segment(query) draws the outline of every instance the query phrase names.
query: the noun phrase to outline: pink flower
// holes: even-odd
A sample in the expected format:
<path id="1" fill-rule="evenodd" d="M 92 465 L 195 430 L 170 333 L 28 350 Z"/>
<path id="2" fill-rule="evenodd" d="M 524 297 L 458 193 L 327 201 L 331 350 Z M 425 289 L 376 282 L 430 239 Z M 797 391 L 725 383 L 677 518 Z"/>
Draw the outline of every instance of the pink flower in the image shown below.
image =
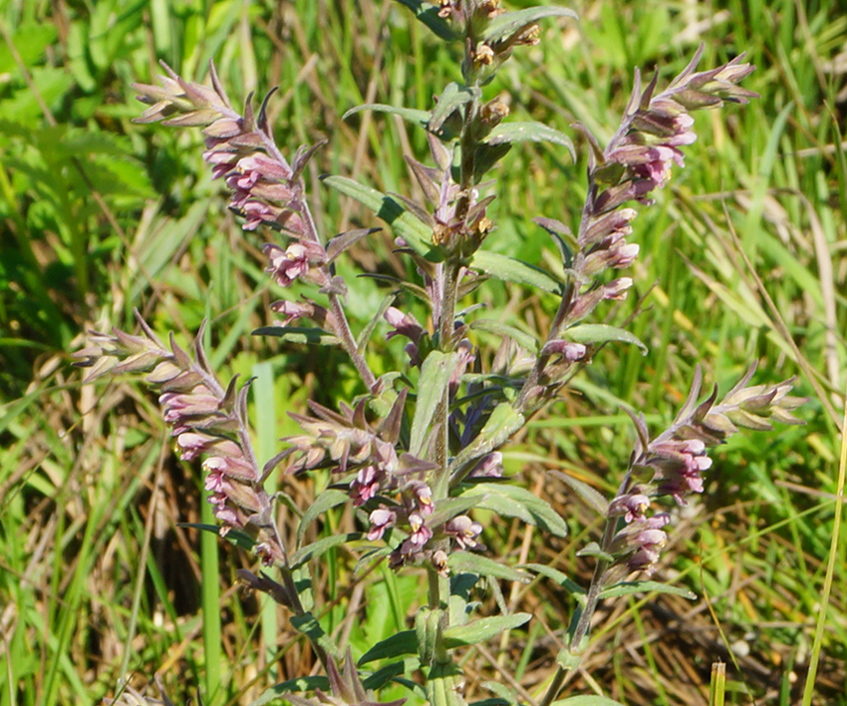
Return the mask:
<path id="1" fill-rule="evenodd" d="M 412 512 L 408 518 L 409 527 L 411 531 L 408 541 L 415 547 L 419 549 L 433 536 L 432 530 L 426 526 L 424 518 L 418 513 Z"/>
<path id="2" fill-rule="evenodd" d="M 270 259 L 270 265 L 266 270 L 274 277 L 280 286 L 288 287 L 299 278 L 304 278 L 308 281 L 319 282 L 320 278 L 314 270 L 315 266 L 323 264 L 326 259 L 326 253 L 320 245 L 303 241 L 294 241 L 285 250 L 273 244 L 266 244 L 263 249 Z"/>
<path id="3" fill-rule="evenodd" d="M 461 515 L 452 519 L 445 524 L 445 533 L 454 538 L 457 544 L 462 548 L 468 548 L 473 549 L 482 546 L 475 540 L 481 533 L 483 528 L 480 524 L 475 522 L 469 517 L 465 515 Z"/>
<path id="4" fill-rule="evenodd" d="M 396 513 L 383 507 L 381 507 L 372 512 L 369 517 L 371 527 L 367 535 L 368 541 L 376 541 L 382 538 L 386 530 L 394 525 L 396 520 Z"/>
<path id="5" fill-rule="evenodd" d="M 376 467 L 369 465 L 360 470 L 350 486 L 350 493 L 354 506 L 359 507 L 375 496 L 379 489 L 380 482 L 380 475 Z"/>

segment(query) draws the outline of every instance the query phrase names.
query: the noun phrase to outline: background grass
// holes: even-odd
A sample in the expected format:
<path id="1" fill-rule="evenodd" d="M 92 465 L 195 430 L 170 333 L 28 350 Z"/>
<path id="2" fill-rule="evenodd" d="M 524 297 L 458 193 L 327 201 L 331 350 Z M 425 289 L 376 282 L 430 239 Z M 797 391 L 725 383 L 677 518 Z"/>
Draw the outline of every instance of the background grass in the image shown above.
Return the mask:
<path id="1" fill-rule="evenodd" d="M 369 214 L 318 184 L 320 173 L 352 175 L 383 190 L 415 193 L 401 155 L 427 156 L 424 135 L 391 118 L 363 113 L 343 122 L 340 115 L 365 100 L 429 109 L 444 83 L 457 77 L 455 48 L 442 48 L 398 3 L 309 0 L 282 2 L 126 0 L 52 4 L 21 0 L 0 8 L 0 400 L 0 705 L 97 704 L 126 677 L 142 689 L 158 675 L 175 704 L 202 692 L 204 705 L 248 703 L 278 681 L 309 673 L 315 665 L 283 615 L 237 587 L 234 571 L 253 564 L 235 548 L 180 524 L 205 520 L 198 469 L 175 461 L 154 400 L 131 380 L 84 387 L 68 358 L 90 326 L 132 328 L 132 308 L 185 343 L 208 317 L 208 350 L 222 377 L 259 375 L 254 413 L 259 447 L 267 458 L 293 426 L 284 412 L 360 391 L 352 368 L 339 353 L 282 347 L 250 336 L 281 292 L 269 286 L 259 248 L 269 234 L 243 233 L 202 163 L 198 134 L 129 124 L 140 111 L 129 82 L 152 80 L 162 58 L 184 76 L 201 80 L 212 57 L 234 101 L 280 87 L 269 107 L 281 146 L 328 139 L 306 175 L 323 232 L 374 224 Z M 643 301 L 631 328 L 651 349 L 645 358 L 634 348 L 608 347 L 507 454 L 507 467 L 557 506 L 573 528 L 567 543 L 540 535 L 532 528 L 487 517 L 484 539 L 492 555 L 547 564 L 585 583 L 592 565 L 575 554 L 598 531 L 598 520 L 565 485 L 546 472 L 554 468 L 607 492 L 617 486 L 634 438 L 622 405 L 645 411 L 654 431 L 670 420 L 684 398 L 696 364 L 723 390 L 758 360 L 757 382 L 774 382 L 798 373 L 808 426 L 734 437 L 717 455 L 703 498 L 680 510 L 658 577 L 694 589 L 698 601 L 652 596 L 604 603 L 582 674 L 567 686 L 572 694 L 599 690 L 627 704 L 706 704 L 711 663 L 728 661 L 729 703 L 798 704 L 813 654 L 819 656 L 814 703 L 846 704 L 847 536 L 833 537 L 840 417 L 846 379 L 847 171 L 841 143 L 847 105 L 847 17 L 837 1 L 574 2 L 581 23 L 545 22 L 542 45 L 519 51 L 486 92 L 510 103 L 513 117 L 531 116 L 566 131 L 577 120 L 605 139 L 614 131 L 637 66 L 670 80 L 702 41 L 706 68 L 745 51 L 758 69 L 744 84 L 762 95 L 749 106 L 700 114 L 685 168 L 634 223 L 642 254 L 635 268 L 636 296 L 607 316 L 619 324 Z M 490 210 L 497 227 L 485 247 L 555 269 L 554 247 L 530 219 L 538 214 L 575 222 L 584 193 L 584 154 L 575 166 L 562 151 L 530 144 L 510 152 L 497 172 L 501 196 Z M 557 585 L 541 579 L 527 587 L 501 586 L 507 606 L 535 613 L 535 627 L 466 653 L 467 697 L 485 699 L 483 683 L 522 684 L 521 701 L 540 697 L 574 603 Z M 339 549 L 317 574 L 322 622 L 360 654 L 374 641 L 407 627 L 405 616 L 421 597 L 419 576 L 356 565 L 357 557 Z M 519 327 L 545 326 L 555 307 L 548 298 L 493 286 L 480 295 L 490 309 Z M 355 249 L 342 268 L 394 275 L 409 270 L 384 233 Z M 363 327 L 385 294 L 370 279 L 349 280 L 354 327 Z M 302 510 L 327 478 L 285 483 L 285 489 Z M 315 524 L 315 536 L 352 529 L 356 518 L 344 511 Z M 378 373 L 403 360 L 398 343 L 383 345 L 371 362 Z M 831 601 L 820 616 L 824 571 L 835 546 Z M 812 652 L 817 620 L 825 625 L 821 646 Z M 297 522 L 290 510 L 280 521 L 288 534 Z"/>

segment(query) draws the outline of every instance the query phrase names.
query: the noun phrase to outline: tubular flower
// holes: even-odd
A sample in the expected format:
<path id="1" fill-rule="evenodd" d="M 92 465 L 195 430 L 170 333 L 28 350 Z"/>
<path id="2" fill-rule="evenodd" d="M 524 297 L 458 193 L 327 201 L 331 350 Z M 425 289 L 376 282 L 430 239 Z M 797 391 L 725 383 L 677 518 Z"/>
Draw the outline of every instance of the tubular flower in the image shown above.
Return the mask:
<path id="1" fill-rule="evenodd" d="M 160 77 L 161 86 L 131 84 L 139 92 L 138 99 L 149 106 L 135 122 L 146 123 L 157 121 L 169 126 L 202 126 L 206 148 L 202 157 L 211 166 L 213 178 L 222 178 L 231 192 L 229 208 L 245 218 L 243 229 L 254 230 L 262 224 L 284 232 L 293 239 L 285 249 L 268 243 L 263 249 L 270 260 L 267 270 L 282 287 L 289 287 L 297 278 L 323 287 L 329 284 L 331 279 L 327 266 L 329 257 L 315 232 L 305 199 L 301 173 L 317 147 L 300 147 L 290 164 L 277 146 L 266 116 L 267 97 L 255 116 L 249 96 L 241 115 L 234 109 L 217 76 L 214 65 L 210 64 L 211 88 L 184 80 L 166 65 L 162 64 L 168 75 Z"/>
<path id="2" fill-rule="evenodd" d="M 803 424 L 791 412 L 807 400 L 790 396 L 792 380 L 773 385 L 747 386 L 755 370 L 754 365 L 718 404 L 716 388 L 707 400 L 697 405 L 703 376 L 698 367 L 689 397 L 670 428 L 651 441 L 643 417 L 636 418 L 639 440 L 630 468 L 616 496 L 608 506 L 607 517 L 619 525 L 605 550 L 630 571 L 641 570 L 651 573 L 667 538 L 662 528 L 670 522 L 666 512 L 650 513 L 653 500 L 670 496 L 678 505 L 685 505 L 690 494 L 703 492 L 703 472 L 711 467 L 712 461 L 707 455 L 707 450 L 722 443 L 741 426 L 753 429 L 772 429 L 771 421 L 792 424 Z"/>
<path id="3" fill-rule="evenodd" d="M 223 535 L 234 527 L 252 533 L 257 541 L 254 549 L 266 565 L 285 561 L 285 551 L 271 518 L 272 508 L 270 499 L 262 485 L 262 478 L 253 453 L 246 422 L 246 386 L 237 392 L 234 379 L 225 390 L 211 372 L 201 345 L 202 330 L 192 345 L 193 356 L 179 347 L 171 337 L 168 348 L 164 346 L 145 322 L 138 316 L 143 335 L 136 337 L 115 329 L 111 335 L 92 331 L 91 337 L 95 345 L 74 354 L 80 361 L 77 366 L 93 368 L 86 378 L 86 383 L 104 375 L 125 372 L 149 372 L 145 380 L 161 393 L 159 399 L 165 421 L 171 426 L 177 453 L 183 460 L 191 461 L 201 457 L 206 487 Z"/>
<path id="4" fill-rule="evenodd" d="M 667 184 L 674 166 L 682 167 L 684 163 L 682 148 L 696 140 L 691 112 L 702 108 L 719 106 L 724 102 L 745 103 L 756 94 L 736 85 L 754 70 L 754 66 L 743 63 L 743 54 L 717 69 L 704 72 L 694 72 L 702 53 L 702 46 L 688 65 L 662 93 L 656 94 L 657 77 L 642 91 L 640 74 L 636 71 L 633 90 L 618 130 L 604 150 L 585 126 L 577 125 L 591 146 L 588 172 L 589 188 L 580 224 L 572 268 L 577 285 L 564 326 L 569 326 L 583 319 L 604 299 L 623 299 L 632 283 L 628 278 L 621 278 L 605 286 L 597 281 L 603 272 L 631 267 L 639 253 L 639 246 L 625 240 L 632 232 L 631 223 L 636 214 L 635 209 L 622 207 L 633 200 L 649 205 L 649 194 Z"/>

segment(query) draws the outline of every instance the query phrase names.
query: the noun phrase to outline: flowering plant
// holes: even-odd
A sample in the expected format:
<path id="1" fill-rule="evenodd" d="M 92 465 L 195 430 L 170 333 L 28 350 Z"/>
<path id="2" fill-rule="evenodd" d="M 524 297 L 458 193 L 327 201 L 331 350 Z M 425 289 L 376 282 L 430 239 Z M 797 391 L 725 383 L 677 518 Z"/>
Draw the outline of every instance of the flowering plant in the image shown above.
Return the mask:
<path id="1" fill-rule="evenodd" d="M 548 502 L 504 477 L 501 450 L 609 342 L 641 343 L 625 330 L 586 321 L 604 301 L 625 299 L 634 281 L 621 273 L 636 261 L 640 246 L 630 241 L 636 203 L 649 206 L 653 192 L 667 184 L 673 165 L 683 167 L 683 147 L 694 141 L 692 111 L 729 102 L 744 103 L 755 95 L 737 84 L 754 69 L 740 56 L 718 69 L 696 72 L 700 51 L 666 89 L 657 93 L 658 77 L 642 88 L 639 72 L 617 132 L 604 149 L 585 126 L 575 126 L 588 148 L 587 193 L 576 233 L 555 217 L 539 217 L 535 221 L 552 235 L 562 257 L 563 277 L 517 259 L 485 251 L 483 244 L 495 225 L 486 214 L 496 194 L 484 178 L 514 145 L 531 139 L 574 151 L 569 136 L 538 122 L 507 122 L 508 106 L 483 97 L 486 85 L 515 49 L 539 42 L 538 21 L 548 17 L 575 18 L 569 9 L 539 6 L 509 13 L 495 0 L 401 0 L 439 39 L 462 44 L 461 82 L 448 83 L 429 112 L 375 104 L 354 108 L 398 114 L 426 131 L 431 164 L 405 157 L 427 203 L 382 193 L 345 177 L 327 176 L 323 183 L 361 202 L 393 228 L 397 250 L 413 261 L 418 279 L 407 287 L 428 306 L 429 320 L 422 323 L 390 297 L 367 328 L 355 335 L 346 308 L 347 283 L 336 271 L 335 261 L 376 229 L 350 230 L 328 238 L 317 230 L 301 173 L 319 145 L 301 148 L 289 161 L 278 148 L 267 115 L 267 98 L 256 113 L 249 98 L 241 112 L 235 110 L 211 64 L 211 88 L 184 80 L 168 66 L 159 86 L 134 85 L 147 108 L 137 121 L 203 129 L 206 161 L 230 191 L 230 208 L 243 217 L 245 230 L 269 229 L 276 238 L 264 246 L 269 276 L 284 290 L 299 282 L 312 286 L 313 296 L 276 301 L 270 308 L 280 318 L 257 332 L 293 342 L 339 347 L 348 355 L 362 380 L 362 395 L 329 407 L 310 401 L 307 414 L 291 414 L 301 431 L 285 439 L 279 454 L 261 463 L 253 449 L 247 416 L 247 385 L 220 383 L 208 363 L 198 334 L 190 352 L 160 340 L 139 316 L 140 336 L 118 331 L 92 334 L 92 346 L 78 354 L 91 380 L 108 373 L 147 373 L 183 460 L 199 459 L 222 536 L 233 530 L 248 534 L 263 571 L 240 573 L 244 581 L 286 607 L 324 665 L 330 695 L 318 688 L 312 698 L 301 696 L 295 679 L 279 690 L 290 703 L 375 704 L 380 688 L 410 671 L 402 657 L 415 654 L 418 681 L 407 681 L 413 696 L 439 706 L 465 704 L 460 651 L 528 622 L 526 612 L 474 619 L 473 586 L 491 579 L 527 580 L 529 568 L 518 571 L 487 556 L 475 508 L 518 518 L 557 536 L 567 535 L 567 524 Z M 791 413 L 803 400 L 790 396 L 791 380 L 774 386 L 751 385 L 753 366 L 737 385 L 719 400 L 717 390 L 698 403 L 702 381 L 698 368 L 688 399 L 669 428 L 652 438 L 642 415 L 633 415 L 637 436 L 630 463 L 617 493 L 610 499 L 588 494 L 606 524 L 601 537 L 582 551 L 596 560 L 594 577 L 587 590 L 561 582 L 575 592 L 579 610 L 567 629 L 557 671 L 538 701 L 552 703 L 585 649 L 592 617 L 604 591 L 616 585 L 638 590 L 630 575 L 655 571 L 672 516 L 656 502 L 665 497 L 684 505 L 688 496 L 703 491 L 702 474 L 712 464 L 706 452 L 742 427 L 769 430 L 772 421 L 800 423 Z M 297 580 L 331 543 L 286 546 L 277 527 L 274 497 L 264 486 L 269 473 L 282 464 L 288 476 L 329 469 L 334 481 L 303 517 L 349 502 L 362 520 L 362 532 L 330 539 L 362 546 L 396 570 L 424 571 L 429 603 L 417 609 L 412 628 L 373 646 L 357 663 L 326 634 L 308 608 L 314 603 L 311 580 Z M 490 278 L 544 291 L 558 301 L 549 329 L 531 334 L 457 306 Z M 377 377 L 368 364 L 367 343 L 382 318 L 388 325 L 388 336 L 406 339 L 407 367 Z M 475 331 L 495 332 L 502 344 L 491 356 L 482 356 Z M 395 660 L 374 673 L 364 665 L 383 656 Z"/>

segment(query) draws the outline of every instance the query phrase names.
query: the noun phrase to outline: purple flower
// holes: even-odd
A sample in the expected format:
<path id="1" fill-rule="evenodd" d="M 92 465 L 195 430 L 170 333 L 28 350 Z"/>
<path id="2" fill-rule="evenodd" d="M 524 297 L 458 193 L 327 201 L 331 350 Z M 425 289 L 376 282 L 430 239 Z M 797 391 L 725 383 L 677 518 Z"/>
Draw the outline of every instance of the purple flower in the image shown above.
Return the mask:
<path id="1" fill-rule="evenodd" d="M 375 541 L 382 538 L 384 532 L 395 524 L 396 520 L 396 513 L 383 507 L 381 507 L 372 512 L 369 517 L 371 527 L 367 535 L 368 541 Z"/>
<path id="2" fill-rule="evenodd" d="M 418 513 L 414 512 L 409 514 L 408 521 L 410 532 L 408 540 L 414 548 L 418 550 L 426 544 L 433 535 L 432 531 L 425 523 L 424 517 Z"/>
<path id="3" fill-rule="evenodd" d="M 585 357 L 587 350 L 586 346 L 582 344 L 570 341 L 562 340 L 554 340 L 547 343 L 543 348 L 542 353 L 553 355 L 560 355 L 568 362 L 574 362 Z"/>
<path id="4" fill-rule="evenodd" d="M 475 522 L 469 517 L 465 515 L 461 515 L 448 521 L 445 525 L 444 531 L 448 536 L 452 537 L 461 548 L 475 549 L 483 546 L 475 540 L 481 533 L 483 528 L 479 523 Z"/>
<path id="5" fill-rule="evenodd" d="M 468 478 L 499 478 L 503 476 L 503 457 L 501 452 L 496 451 L 486 455 L 478 461 L 472 470 L 468 473 Z"/>
<path id="6" fill-rule="evenodd" d="M 637 519 L 643 519 L 650 506 L 650 498 L 644 494 L 638 493 L 634 493 L 616 497 L 610 504 L 608 511 L 608 516 L 612 517 L 624 515 L 627 523 L 632 522 Z"/>
<path id="7" fill-rule="evenodd" d="M 424 517 L 430 515 L 434 511 L 434 507 L 432 497 L 432 491 L 429 485 L 422 481 L 412 481 L 404 489 L 405 493 L 410 499 L 411 510 L 418 513 Z"/>
<path id="8" fill-rule="evenodd" d="M 354 506 L 361 506 L 376 495 L 380 486 L 380 473 L 374 465 L 368 465 L 360 470 L 350 486 L 350 493 Z"/>
<path id="9" fill-rule="evenodd" d="M 222 524 L 220 531 L 222 535 L 234 527 L 250 531 L 256 539 L 256 553 L 266 565 L 285 560 L 285 551 L 274 525 L 257 518 L 270 516 L 271 502 L 260 481 L 260 475 L 243 421 L 246 415 L 246 388 L 237 391 L 233 384 L 226 389 L 221 386 L 208 368 L 199 338 L 193 343 L 194 358 L 171 341 L 170 351 L 161 344 L 147 324 L 138 317 L 145 336 L 132 336 L 116 330 L 112 336 L 94 334 L 100 345 L 81 352 L 85 365 L 94 368 L 88 379 L 110 372 L 152 370 L 146 380 L 160 392 L 159 400 L 165 420 L 172 428 L 177 454 L 187 462 L 202 457 L 206 489 L 210 492 L 209 501 L 214 507 L 215 515 Z"/>
<path id="10" fill-rule="evenodd" d="M 321 246 L 303 241 L 294 241 L 285 250 L 273 244 L 266 244 L 262 248 L 271 261 L 266 271 L 271 273 L 281 287 L 289 287 L 299 278 L 303 278 L 307 281 L 322 283 L 324 276 L 314 268 L 326 262 L 326 253 Z"/>

